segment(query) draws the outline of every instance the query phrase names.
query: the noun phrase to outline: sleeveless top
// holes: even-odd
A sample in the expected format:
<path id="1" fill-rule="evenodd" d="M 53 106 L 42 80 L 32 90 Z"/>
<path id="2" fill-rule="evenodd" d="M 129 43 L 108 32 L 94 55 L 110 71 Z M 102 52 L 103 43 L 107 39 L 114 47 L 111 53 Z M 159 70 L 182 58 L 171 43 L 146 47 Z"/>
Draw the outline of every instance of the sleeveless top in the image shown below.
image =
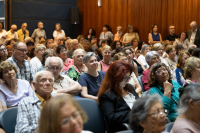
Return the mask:
<path id="1" fill-rule="evenodd" d="M 158 32 L 156 36 L 152 31 L 151 35 L 152 34 L 153 41 L 160 41 L 160 37 Z"/>
<path id="2" fill-rule="evenodd" d="M 111 64 L 107 64 L 102 61 L 99 61 L 101 65 L 101 71 L 104 71 L 106 74 L 106 72 L 108 69 L 110 65 Z M 111 61 L 111 63 L 112 63 L 112 62 Z"/>

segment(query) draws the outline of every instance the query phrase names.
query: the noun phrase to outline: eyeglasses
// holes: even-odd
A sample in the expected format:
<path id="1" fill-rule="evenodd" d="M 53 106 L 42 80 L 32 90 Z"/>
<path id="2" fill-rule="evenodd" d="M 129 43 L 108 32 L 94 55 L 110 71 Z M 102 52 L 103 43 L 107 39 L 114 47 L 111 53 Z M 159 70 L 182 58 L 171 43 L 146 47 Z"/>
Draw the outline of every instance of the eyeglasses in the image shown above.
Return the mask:
<path id="1" fill-rule="evenodd" d="M 24 49 L 16 49 L 22 53 L 25 53 L 23 52 L 27 53 L 28 51 Z"/>
<path id="2" fill-rule="evenodd" d="M 0 49 L 1 52 L 4 51 L 8 50 L 5 48 L 2 49 Z"/>
<path id="3" fill-rule="evenodd" d="M 131 80 L 129 79 L 133 77 L 132 76 L 128 76 L 127 78 L 126 76 L 122 79 L 126 81 Z"/>
<path id="4" fill-rule="evenodd" d="M 158 110 L 157 112 L 150 114 L 146 115 L 149 116 L 159 117 L 161 115 L 165 114 L 167 116 L 169 112 L 167 109 L 161 109 L 160 111 Z"/>
<path id="5" fill-rule="evenodd" d="M 167 72 L 167 69 L 161 69 L 163 70 L 160 69 L 155 72 L 159 75 L 160 75 L 164 73 L 165 72 Z"/>
<path id="6" fill-rule="evenodd" d="M 60 71 L 62 69 L 58 67 L 46 67 L 50 70 L 53 71 L 57 70 L 55 71 Z"/>
<path id="7" fill-rule="evenodd" d="M 71 121 L 76 119 L 80 117 L 80 111 L 79 113 L 78 111 L 74 113 L 71 117 L 67 117 L 62 120 L 61 125 L 64 125 L 69 126 Z"/>
<path id="8" fill-rule="evenodd" d="M 39 50 L 40 52 L 44 52 L 46 50 Z"/>
<path id="9" fill-rule="evenodd" d="M 60 53 L 66 53 L 68 51 L 64 50 L 61 50 Z"/>
<path id="10" fill-rule="evenodd" d="M 111 55 L 111 52 L 104 52 L 104 55 Z"/>

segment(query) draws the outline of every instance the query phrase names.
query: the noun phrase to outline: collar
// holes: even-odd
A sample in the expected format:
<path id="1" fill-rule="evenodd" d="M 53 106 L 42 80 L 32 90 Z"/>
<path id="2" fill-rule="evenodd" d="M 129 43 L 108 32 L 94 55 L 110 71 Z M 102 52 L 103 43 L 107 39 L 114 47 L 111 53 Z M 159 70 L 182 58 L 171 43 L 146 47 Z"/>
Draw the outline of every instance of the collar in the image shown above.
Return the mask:
<path id="1" fill-rule="evenodd" d="M 41 109 L 43 106 L 46 102 L 46 100 L 45 100 L 35 92 L 36 95 L 41 102 L 40 107 L 41 105 Z"/>
<path id="2" fill-rule="evenodd" d="M 13 57 L 13 54 L 11 57 L 14 62 L 17 63 L 19 62 Z M 24 64 L 24 59 L 23 62 Z"/>
<path id="3" fill-rule="evenodd" d="M 158 88 L 164 92 L 164 88 L 163 88 L 157 84 Z M 174 87 L 172 88 L 171 92 L 175 92 Z M 172 84 L 173 87 L 173 82 L 173 80 L 171 84 Z"/>
<path id="4" fill-rule="evenodd" d="M 29 96 L 31 97 L 30 101 L 33 105 L 34 104 L 40 101 L 41 103 L 41 100 L 37 97 L 36 92 L 34 92 Z"/>

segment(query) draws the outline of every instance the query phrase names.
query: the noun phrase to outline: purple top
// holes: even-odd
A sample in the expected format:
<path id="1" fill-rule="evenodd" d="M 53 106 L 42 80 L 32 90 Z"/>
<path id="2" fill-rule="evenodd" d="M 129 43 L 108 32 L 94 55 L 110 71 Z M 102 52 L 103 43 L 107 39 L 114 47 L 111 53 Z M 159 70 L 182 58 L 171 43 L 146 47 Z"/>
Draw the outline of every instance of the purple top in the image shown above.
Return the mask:
<path id="1" fill-rule="evenodd" d="M 5 83 L 1 84 L 0 87 L 0 101 L 2 102 L 2 106 L 7 106 L 7 108 L 14 107 L 18 106 L 18 104 L 22 98 L 23 99 L 24 97 L 28 97 L 33 91 L 28 81 L 20 79 L 18 79 L 18 86 L 16 96 L 8 89 Z"/>

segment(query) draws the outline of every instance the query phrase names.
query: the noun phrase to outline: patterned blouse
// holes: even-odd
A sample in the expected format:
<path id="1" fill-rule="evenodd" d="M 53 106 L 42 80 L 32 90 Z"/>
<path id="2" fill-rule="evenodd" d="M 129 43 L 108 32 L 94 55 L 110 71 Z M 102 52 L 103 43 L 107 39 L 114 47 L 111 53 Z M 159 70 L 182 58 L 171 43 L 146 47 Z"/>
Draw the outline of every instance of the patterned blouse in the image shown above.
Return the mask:
<path id="1" fill-rule="evenodd" d="M 85 71 L 81 71 L 79 68 L 74 65 L 72 65 L 69 69 L 67 73 L 68 76 L 75 81 L 78 81 L 79 77 L 84 73 L 85 73 Z"/>
<path id="2" fill-rule="evenodd" d="M 176 69 L 177 60 L 172 60 L 167 57 L 166 59 L 165 57 L 165 59 L 169 66 L 172 72 L 173 71 Z"/>

